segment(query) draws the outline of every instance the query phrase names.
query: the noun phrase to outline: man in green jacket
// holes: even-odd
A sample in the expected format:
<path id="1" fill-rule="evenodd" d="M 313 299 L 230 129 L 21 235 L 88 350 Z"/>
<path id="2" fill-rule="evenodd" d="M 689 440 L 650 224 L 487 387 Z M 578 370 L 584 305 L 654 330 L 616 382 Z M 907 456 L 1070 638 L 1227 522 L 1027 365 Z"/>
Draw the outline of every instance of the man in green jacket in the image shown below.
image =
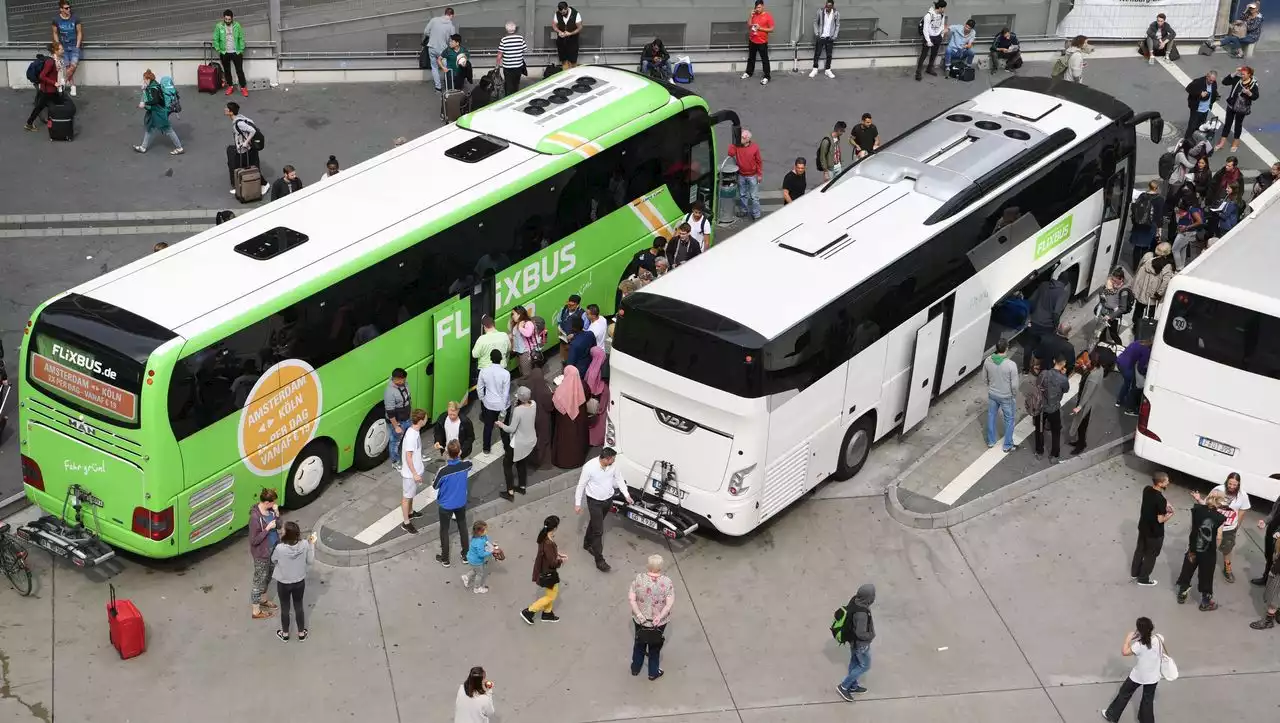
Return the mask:
<path id="1" fill-rule="evenodd" d="M 243 56 L 245 44 L 241 23 L 234 20 L 234 12 L 228 8 L 223 14 L 222 21 L 214 25 L 212 42 L 214 49 L 219 54 L 227 86 L 225 95 L 232 95 L 235 88 L 232 76 L 232 68 L 234 64 L 242 96 L 248 97 L 248 93 L 243 68 Z"/>

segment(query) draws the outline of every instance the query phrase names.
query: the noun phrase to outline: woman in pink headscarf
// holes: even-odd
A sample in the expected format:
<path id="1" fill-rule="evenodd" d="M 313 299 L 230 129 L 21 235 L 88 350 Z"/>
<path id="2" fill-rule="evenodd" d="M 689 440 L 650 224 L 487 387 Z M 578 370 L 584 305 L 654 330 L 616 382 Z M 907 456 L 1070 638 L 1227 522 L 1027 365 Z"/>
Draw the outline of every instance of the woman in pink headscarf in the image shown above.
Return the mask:
<path id="1" fill-rule="evenodd" d="M 586 411 L 586 395 L 578 369 L 571 365 L 566 365 L 561 383 L 554 393 L 552 399 L 556 412 L 552 454 L 552 463 L 557 467 L 564 469 L 572 469 L 580 467 L 585 463 L 589 439 L 588 419 Z"/>
<path id="2" fill-rule="evenodd" d="M 596 402 L 595 413 L 589 420 L 589 444 L 593 447 L 599 447 L 604 445 L 608 403 L 609 403 L 609 389 L 601 374 L 606 356 L 604 349 L 599 346 L 593 346 L 590 352 L 591 359 L 586 378 L 587 391 L 592 399 Z M 589 410 L 593 405 L 588 405 Z"/>

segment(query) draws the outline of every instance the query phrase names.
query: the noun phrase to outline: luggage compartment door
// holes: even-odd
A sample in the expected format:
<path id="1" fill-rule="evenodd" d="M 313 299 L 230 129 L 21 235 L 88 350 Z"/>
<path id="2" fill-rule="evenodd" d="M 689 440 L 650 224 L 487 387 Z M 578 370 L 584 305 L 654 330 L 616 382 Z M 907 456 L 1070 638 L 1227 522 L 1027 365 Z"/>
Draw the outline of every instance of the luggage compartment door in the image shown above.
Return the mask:
<path id="1" fill-rule="evenodd" d="M 937 314 L 917 331 L 911 378 L 902 430 L 904 435 L 914 428 L 927 415 L 934 388 L 934 379 L 939 367 L 938 362 L 942 344 L 947 314 Z"/>

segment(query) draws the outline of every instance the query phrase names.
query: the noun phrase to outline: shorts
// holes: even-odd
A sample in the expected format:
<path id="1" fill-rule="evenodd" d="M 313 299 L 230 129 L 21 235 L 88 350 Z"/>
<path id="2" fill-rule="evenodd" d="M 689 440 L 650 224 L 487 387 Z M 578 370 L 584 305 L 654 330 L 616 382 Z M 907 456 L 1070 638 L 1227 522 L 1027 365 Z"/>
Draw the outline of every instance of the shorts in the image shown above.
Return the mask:
<path id="1" fill-rule="evenodd" d="M 411 477 L 406 478 L 402 476 L 402 491 L 404 499 L 413 499 L 417 493 L 417 482 Z"/>
<path id="2" fill-rule="evenodd" d="M 1238 529 L 1239 528 L 1221 531 L 1221 542 L 1219 546 L 1219 552 L 1224 555 L 1230 554 L 1235 547 Z"/>
<path id="3" fill-rule="evenodd" d="M 64 64 L 69 66 L 77 64 L 80 62 L 82 55 L 82 49 L 71 45 L 63 45 L 64 57 Z"/>

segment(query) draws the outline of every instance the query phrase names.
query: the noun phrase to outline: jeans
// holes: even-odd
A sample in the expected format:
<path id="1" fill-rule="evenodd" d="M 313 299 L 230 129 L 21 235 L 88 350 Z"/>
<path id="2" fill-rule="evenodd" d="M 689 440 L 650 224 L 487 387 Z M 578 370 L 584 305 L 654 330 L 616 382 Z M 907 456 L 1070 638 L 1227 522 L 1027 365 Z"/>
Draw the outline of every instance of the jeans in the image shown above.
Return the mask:
<path id="1" fill-rule="evenodd" d="M 489 453 L 491 449 L 493 433 L 495 426 L 495 422 L 502 416 L 502 411 L 495 411 L 482 407 L 480 415 L 483 427 L 482 438 L 482 452 Z"/>
<path id="2" fill-rule="evenodd" d="M 763 77 L 767 80 L 771 78 L 771 70 L 768 55 L 768 43 L 749 43 L 748 59 L 745 73 L 749 76 L 753 75 L 757 56 L 758 56 L 762 65 Z"/>
<path id="3" fill-rule="evenodd" d="M 1131 566 L 1131 576 L 1143 582 L 1149 581 L 1157 559 L 1161 551 L 1164 540 L 1163 536 L 1155 537 L 1149 537 L 1139 534 Z"/>
<path id="4" fill-rule="evenodd" d="M 435 90 L 440 92 L 443 88 L 443 80 L 441 74 L 441 70 L 439 66 L 439 59 L 442 52 L 428 48 L 428 55 L 430 63 L 430 67 Z"/>
<path id="5" fill-rule="evenodd" d="M 156 129 L 150 129 L 145 132 L 141 145 L 144 150 L 149 148 L 156 136 L 162 134 L 170 139 L 175 149 L 182 149 L 182 144 L 178 136 L 172 127 L 162 130 Z"/>
<path id="6" fill-rule="evenodd" d="M 652 678 L 657 677 L 661 671 L 659 667 L 661 650 L 664 643 L 660 642 L 655 644 L 641 642 L 638 636 L 640 626 L 632 621 L 637 634 L 634 641 L 631 668 L 632 673 L 638 675 L 645 660 L 646 654 L 648 658 L 648 675 Z M 665 631 L 666 625 L 657 626 L 658 630 Z"/>
<path id="7" fill-rule="evenodd" d="M 1241 54 L 1250 43 L 1245 42 L 1243 38 L 1228 35 L 1221 38 L 1220 44 L 1223 49 L 1230 53 Z"/>
<path id="8" fill-rule="evenodd" d="M 289 634 L 291 619 L 291 608 L 296 617 L 298 631 L 307 629 L 303 602 L 305 587 L 305 580 L 294 583 L 277 582 L 277 590 L 280 603 L 281 630 Z"/>
<path id="9" fill-rule="evenodd" d="M 756 176 L 739 176 L 738 182 L 739 186 L 738 207 L 745 214 L 749 214 L 753 220 L 758 220 L 761 216 L 761 210 L 758 192 L 759 180 Z"/>
<path id="10" fill-rule="evenodd" d="M 1050 431 L 1051 437 L 1050 457 L 1055 458 L 1060 458 L 1060 446 L 1062 426 L 1061 410 L 1056 410 L 1052 412 L 1043 412 L 1033 418 L 1035 445 L 1035 454 L 1044 455 L 1044 438 L 1043 434 L 1046 428 Z"/>
<path id="11" fill-rule="evenodd" d="M 474 588 L 484 586 L 489 574 L 489 561 L 487 560 L 480 565 L 472 567 L 472 571 L 464 575 L 464 578 L 468 580 L 468 585 Z"/>
<path id="12" fill-rule="evenodd" d="M 464 557 L 469 546 L 469 535 L 466 517 L 466 506 L 453 510 L 449 510 L 441 508 L 438 511 L 441 556 L 444 561 L 450 560 L 449 541 L 449 530 L 451 518 L 457 521 L 460 543 L 460 552 Z"/>
<path id="13" fill-rule="evenodd" d="M 671 70 L 670 63 L 667 62 L 656 64 L 646 58 L 641 61 L 641 73 L 648 74 L 651 68 L 656 68 L 660 71 L 663 78 L 667 79 L 671 77 Z"/>
<path id="14" fill-rule="evenodd" d="M 813 58 L 813 68 L 817 70 L 819 62 L 820 54 L 825 51 L 825 69 L 830 71 L 832 60 L 834 39 L 829 37 L 820 37 L 815 40 L 815 44 Z"/>
<path id="15" fill-rule="evenodd" d="M 1139 723 L 1154 723 L 1154 701 L 1157 684 L 1140 684 L 1135 682 L 1130 678 L 1126 677 L 1113 701 L 1103 713 L 1103 717 L 1113 723 L 1117 723 L 1121 715 L 1138 687 L 1143 689 L 1138 716 Z"/>
<path id="16" fill-rule="evenodd" d="M 848 673 L 844 680 L 840 683 L 840 687 L 846 691 L 851 691 L 858 686 L 859 678 L 870 670 L 872 660 L 869 645 L 861 647 L 852 646 Z"/>
<path id="17" fill-rule="evenodd" d="M 970 48 L 952 49 L 949 45 L 944 52 L 944 68 L 950 68 L 953 57 L 964 60 L 966 65 L 972 65 L 975 57 L 974 51 Z"/>
<path id="18" fill-rule="evenodd" d="M 1120 367 L 1120 371 L 1122 378 L 1122 384 L 1117 396 L 1117 401 L 1123 410 L 1132 410 L 1136 409 L 1133 398 L 1134 394 L 1137 390 L 1135 369 L 1131 367 L 1128 368 Z"/>
<path id="19" fill-rule="evenodd" d="M 1013 437 L 1015 413 L 1015 398 L 999 398 L 989 393 L 988 402 L 987 424 L 985 434 L 988 446 L 993 446 L 996 441 L 996 422 L 997 408 L 1004 420 L 1005 429 L 1003 449 L 1007 451 L 1014 446 Z"/>
<path id="20" fill-rule="evenodd" d="M 389 458 L 393 463 L 397 465 L 401 464 L 401 448 L 405 429 L 408 422 L 393 422 L 388 419 L 389 445 Z M 397 431 L 395 424 L 399 424 L 400 431 Z"/>
<path id="21" fill-rule="evenodd" d="M 240 87 L 245 88 L 246 84 L 243 66 L 243 55 L 238 53 L 222 53 L 220 58 L 224 73 L 226 83 L 229 88 L 235 85 L 232 81 L 232 73 L 233 65 L 236 72 Z"/>
<path id="22" fill-rule="evenodd" d="M 598 563 L 604 560 L 602 543 L 605 516 L 611 508 L 612 500 L 597 500 L 588 496 L 586 500 L 589 514 L 589 521 L 584 535 L 583 546 L 589 552 Z"/>

